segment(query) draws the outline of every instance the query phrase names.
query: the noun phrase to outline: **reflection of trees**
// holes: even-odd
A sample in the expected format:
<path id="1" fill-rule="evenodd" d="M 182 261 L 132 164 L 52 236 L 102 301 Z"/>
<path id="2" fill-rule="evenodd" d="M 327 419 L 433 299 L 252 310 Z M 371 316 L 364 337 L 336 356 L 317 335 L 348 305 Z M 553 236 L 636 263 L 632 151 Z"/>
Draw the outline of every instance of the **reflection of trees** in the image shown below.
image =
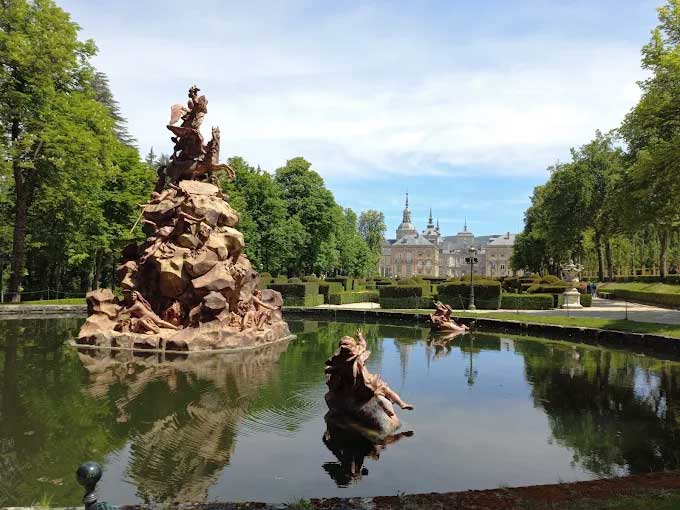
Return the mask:
<path id="1" fill-rule="evenodd" d="M 532 387 L 535 404 L 546 410 L 554 438 L 562 445 L 574 450 L 574 461 L 596 474 L 610 475 L 622 472 L 639 473 L 680 467 L 678 455 L 680 389 L 678 385 L 678 365 L 622 352 L 530 342 L 519 342 L 515 349 L 524 355 L 526 376 Z"/>
<path id="2" fill-rule="evenodd" d="M 110 413 L 106 405 L 81 392 L 82 368 L 75 352 L 62 346 L 63 342 L 76 334 L 82 320 L 78 319 L 3 320 L 0 324 L 0 506 L 30 504 L 46 494 L 53 497 L 53 503 L 79 504 L 83 489 L 75 483 L 73 476 L 74 468 L 86 459 L 103 460 L 105 454 L 124 445 L 124 438 L 117 435 L 104 425 L 110 420 Z"/>

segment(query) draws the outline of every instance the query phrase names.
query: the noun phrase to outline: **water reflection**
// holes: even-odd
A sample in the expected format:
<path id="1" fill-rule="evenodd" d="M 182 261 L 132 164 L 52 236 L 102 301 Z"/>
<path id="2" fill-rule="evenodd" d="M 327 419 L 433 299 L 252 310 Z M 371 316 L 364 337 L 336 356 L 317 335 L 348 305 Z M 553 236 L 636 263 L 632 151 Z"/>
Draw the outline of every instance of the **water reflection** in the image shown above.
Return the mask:
<path id="1" fill-rule="evenodd" d="M 84 390 L 97 399 L 105 398 L 115 406 L 115 420 L 127 428 L 131 452 L 127 475 L 137 488 L 137 495 L 145 501 L 174 501 L 197 502 L 205 501 L 210 487 L 230 460 L 233 451 L 239 423 L 255 400 L 260 389 L 271 384 L 276 375 L 276 363 L 289 344 L 284 341 L 255 350 L 207 355 L 176 356 L 169 359 L 161 354 L 143 355 L 126 351 L 79 350 L 79 356 L 88 373 L 88 380 Z"/>
<path id="2" fill-rule="evenodd" d="M 366 457 L 376 461 L 380 458 L 380 454 L 387 446 L 407 437 L 413 437 L 413 431 L 404 431 L 384 438 L 379 442 L 373 442 L 361 435 L 336 426 L 327 422 L 327 428 L 323 436 L 323 443 L 333 454 L 339 462 L 327 462 L 323 464 L 323 468 L 339 487 L 345 487 L 369 474 L 369 469 L 363 466 Z"/>
<path id="3" fill-rule="evenodd" d="M 431 338 L 427 328 L 361 324 L 372 352 L 368 370 L 382 374 L 401 395 L 416 402 L 416 412 L 407 415 L 404 430 L 418 433 L 396 444 L 371 444 L 327 427 L 323 365 L 341 336 L 355 332 L 357 324 L 302 321 L 290 323 L 299 339 L 233 355 L 173 358 L 131 357 L 128 353 L 80 352 L 62 345 L 77 332 L 82 319 L 0 321 L 0 506 L 28 505 L 46 496 L 56 506 L 78 505 L 83 492 L 73 479 L 73 468 L 87 458 L 105 464 L 100 497 L 118 503 L 254 499 L 280 502 L 304 498 L 426 492 L 551 482 L 680 468 L 680 364 L 621 351 L 477 332 L 451 339 Z"/>

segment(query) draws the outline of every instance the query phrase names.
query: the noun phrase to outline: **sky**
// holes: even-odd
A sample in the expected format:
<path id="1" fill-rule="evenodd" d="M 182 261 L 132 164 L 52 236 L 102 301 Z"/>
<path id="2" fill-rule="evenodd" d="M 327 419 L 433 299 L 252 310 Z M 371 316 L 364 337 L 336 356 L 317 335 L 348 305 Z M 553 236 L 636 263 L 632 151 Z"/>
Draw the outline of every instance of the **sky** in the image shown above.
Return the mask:
<path id="1" fill-rule="evenodd" d="M 589 142 L 596 130 L 615 129 L 640 96 L 636 82 L 646 76 L 640 67 L 640 49 L 649 39 L 661 0 L 469 0 L 380 2 L 312 1 L 233 2 L 210 0 L 195 3 L 175 0 L 56 0 L 82 28 L 80 37 L 94 39 L 100 51 L 93 63 L 109 77 L 111 88 L 143 155 L 153 146 L 155 152 L 172 152 L 167 124 L 171 104 L 185 103 L 187 90 L 195 82 L 210 102 L 203 128 L 206 136 L 212 124 L 221 127 L 221 159 L 237 154 L 271 172 L 293 157 L 304 156 L 322 176 L 340 204 L 355 210 L 378 209 L 385 214 L 389 238 L 400 223 L 406 190 L 416 227 L 424 230 L 430 206 L 445 236 L 460 231 L 464 223 L 477 235 L 520 231 L 533 188 L 548 179 L 546 168 L 558 161 L 568 161 L 570 148 Z"/>

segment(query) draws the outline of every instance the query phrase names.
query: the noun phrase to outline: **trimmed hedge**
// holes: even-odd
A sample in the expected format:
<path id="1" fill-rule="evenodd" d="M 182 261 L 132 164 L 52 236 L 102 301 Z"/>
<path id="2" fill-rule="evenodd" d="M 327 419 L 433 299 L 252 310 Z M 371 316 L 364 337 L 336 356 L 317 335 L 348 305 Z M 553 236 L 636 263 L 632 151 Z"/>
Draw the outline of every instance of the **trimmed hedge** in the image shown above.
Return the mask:
<path id="1" fill-rule="evenodd" d="M 610 278 L 606 276 L 603 280 L 604 282 L 627 283 L 631 282 L 644 283 L 659 283 L 676 284 L 680 285 L 680 275 L 676 274 L 671 275 L 667 275 L 663 281 L 661 279 L 659 275 L 641 275 L 619 276 Z"/>
<path id="2" fill-rule="evenodd" d="M 427 309 L 434 308 L 433 297 L 384 297 L 381 295 L 379 299 L 379 304 L 382 309 Z"/>
<path id="3" fill-rule="evenodd" d="M 625 299 L 642 303 L 667 307 L 680 307 L 680 294 L 660 293 L 612 288 L 614 289 L 604 288 L 601 294 L 598 290 L 598 295 L 607 294 L 612 298 L 617 299 Z"/>
<path id="4" fill-rule="evenodd" d="M 302 297 L 319 295 L 319 284 L 315 282 L 307 282 L 303 283 L 275 283 L 270 285 L 270 289 L 280 292 L 283 297 Z"/>
<path id="5" fill-rule="evenodd" d="M 523 294 L 503 293 L 501 299 L 501 309 L 524 310 L 545 310 L 553 308 L 554 300 L 552 294 Z"/>
<path id="6" fill-rule="evenodd" d="M 588 294 L 581 294 L 580 297 L 580 304 L 584 307 L 591 307 L 592 305 L 592 295 Z M 561 294 L 557 296 L 557 306 L 558 308 L 562 306 L 563 302 L 563 295 Z"/>
<path id="7" fill-rule="evenodd" d="M 319 294 L 313 295 L 310 294 L 302 297 L 296 296 L 284 296 L 284 301 L 283 306 L 296 306 L 311 307 L 318 306 L 324 304 L 324 299 L 323 295 Z"/>
<path id="8" fill-rule="evenodd" d="M 502 287 L 500 282 L 495 280 L 479 279 L 474 279 L 475 297 L 475 304 L 478 309 L 499 309 L 501 304 Z M 467 307 L 469 303 L 470 293 L 470 286 L 469 281 L 450 281 L 439 285 L 438 292 L 439 300 L 454 307 Z"/>
<path id="9" fill-rule="evenodd" d="M 379 287 L 379 292 L 380 298 L 405 298 L 415 297 L 419 298 L 424 296 L 424 287 L 419 285 L 392 285 L 390 286 L 383 286 Z"/>
<path id="10" fill-rule="evenodd" d="M 355 303 L 368 302 L 379 303 L 379 293 L 376 291 L 345 291 L 343 292 L 329 294 L 330 304 L 338 305 Z"/>
<path id="11" fill-rule="evenodd" d="M 319 293 L 323 295 L 325 303 L 330 304 L 329 295 L 338 293 L 343 292 L 344 287 L 341 283 L 337 282 L 320 281 L 318 283 L 319 289 Z"/>

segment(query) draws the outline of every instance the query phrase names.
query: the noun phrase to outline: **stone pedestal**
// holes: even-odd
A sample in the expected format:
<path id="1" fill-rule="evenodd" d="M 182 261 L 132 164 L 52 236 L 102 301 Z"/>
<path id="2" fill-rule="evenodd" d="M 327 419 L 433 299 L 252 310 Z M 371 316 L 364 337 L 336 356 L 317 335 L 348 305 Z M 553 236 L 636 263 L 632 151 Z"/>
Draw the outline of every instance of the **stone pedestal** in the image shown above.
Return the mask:
<path id="1" fill-rule="evenodd" d="M 578 290 L 573 288 L 567 290 L 562 294 L 563 298 L 563 303 L 561 306 L 562 309 L 580 309 L 584 307 L 580 303 L 580 294 Z"/>

